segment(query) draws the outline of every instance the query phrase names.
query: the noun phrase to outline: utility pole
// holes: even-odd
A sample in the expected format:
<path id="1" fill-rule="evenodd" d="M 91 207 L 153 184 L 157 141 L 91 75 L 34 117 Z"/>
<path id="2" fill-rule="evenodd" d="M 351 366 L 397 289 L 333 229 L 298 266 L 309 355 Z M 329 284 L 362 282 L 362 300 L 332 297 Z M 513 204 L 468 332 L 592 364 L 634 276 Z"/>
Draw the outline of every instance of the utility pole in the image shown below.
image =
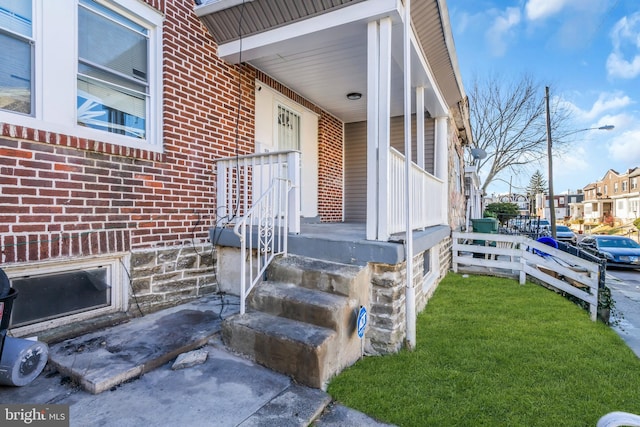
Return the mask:
<path id="1" fill-rule="evenodd" d="M 549 88 L 548 85 L 545 89 L 546 115 L 547 150 L 548 152 L 548 192 L 550 216 L 551 234 L 554 239 L 556 239 L 556 219 L 553 186 L 553 176 L 552 153 L 552 148 L 551 125 L 550 119 L 549 96 Z"/>

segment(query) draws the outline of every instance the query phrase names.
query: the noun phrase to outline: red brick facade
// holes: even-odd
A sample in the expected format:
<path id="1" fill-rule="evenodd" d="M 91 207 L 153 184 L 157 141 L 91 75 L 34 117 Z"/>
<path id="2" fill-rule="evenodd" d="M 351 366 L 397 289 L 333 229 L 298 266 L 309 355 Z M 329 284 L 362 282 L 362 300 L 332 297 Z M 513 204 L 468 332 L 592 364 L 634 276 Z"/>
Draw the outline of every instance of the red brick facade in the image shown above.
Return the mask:
<path id="1" fill-rule="evenodd" d="M 175 245 L 188 241 L 205 239 L 216 221 L 214 159 L 254 152 L 254 82 L 257 77 L 320 115 L 319 130 L 320 142 L 320 216 L 325 221 L 340 221 L 342 217 L 342 123 L 267 76 L 248 66 L 233 66 L 216 57 L 217 46 L 193 12 L 193 0 L 158 1 L 148 0 L 148 4 L 164 13 L 163 126 L 163 154 L 109 144 L 109 133 L 100 141 L 90 140 L 2 123 L 0 138 L 0 225 L 1 263 L 33 261 L 65 256 L 96 255 L 146 247 Z"/>
<path id="2" fill-rule="evenodd" d="M 216 224 L 215 176 L 214 159 L 253 152 L 255 119 L 254 92 L 256 77 L 319 115 L 319 215 L 324 222 L 342 221 L 343 160 L 342 155 L 342 122 L 269 77 L 247 65 L 237 66 L 228 64 L 217 57 L 217 46 L 193 12 L 193 0 L 146 0 L 148 4 L 164 14 L 163 35 L 163 153 L 120 146 L 109 142 L 109 134 L 105 133 L 103 140 L 95 140 L 0 122 L 0 263 L 15 264 L 59 258 L 103 255 L 157 247 L 166 247 L 206 241 L 209 228 Z"/>

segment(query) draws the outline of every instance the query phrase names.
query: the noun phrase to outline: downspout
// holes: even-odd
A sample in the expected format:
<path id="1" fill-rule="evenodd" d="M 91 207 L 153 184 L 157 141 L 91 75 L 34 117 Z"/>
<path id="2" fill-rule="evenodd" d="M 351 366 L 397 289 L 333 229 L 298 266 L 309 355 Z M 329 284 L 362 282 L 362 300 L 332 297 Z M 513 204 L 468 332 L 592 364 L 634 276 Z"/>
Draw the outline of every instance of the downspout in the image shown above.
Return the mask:
<path id="1" fill-rule="evenodd" d="M 411 219 L 413 207 L 413 200 L 411 190 L 411 168 L 412 158 L 411 135 L 411 84 L 410 35 L 411 27 L 410 0 L 404 0 L 404 30 L 403 34 L 404 66 L 404 129 L 405 151 L 405 168 L 406 232 L 405 244 L 406 268 L 406 346 L 409 350 L 413 350 L 416 345 L 416 320 L 415 289 L 413 283 L 413 240 L 412 223 Z"/>

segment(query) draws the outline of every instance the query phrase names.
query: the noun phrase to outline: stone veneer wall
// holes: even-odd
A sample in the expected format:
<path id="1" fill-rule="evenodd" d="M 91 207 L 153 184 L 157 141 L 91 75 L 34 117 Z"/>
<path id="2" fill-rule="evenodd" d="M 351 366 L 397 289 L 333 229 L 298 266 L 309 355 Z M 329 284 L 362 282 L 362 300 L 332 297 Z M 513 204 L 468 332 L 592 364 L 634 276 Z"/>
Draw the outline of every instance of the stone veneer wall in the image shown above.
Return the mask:
<path id="1" fill-rule="evenodd" d="M 211 245 L 202 244 L 135 250 L 131 252 L 130 272 L 132 296 L 129 311 L 132 315 L 141 315 L 138 305 L 144 314 L 174 305 L 182 301 L 217 292 L 218 288 L 216 273 L 216 253 Z"/>
<path id="2" fill-rule="evenodd" d="M 384 264 L 371 264 L 371 275 L 372 293 L 369 314 L 369 325 L 366 333 L 365 352 L 370 355 L 394 353 L 400 350 L 404 342 L 406 328 L 405 295 L 406 262 L 394 265 Z M 429 286 L 423 286 L 422 278 L 424 257 L 422 253 L 415 257 L 413 267 L 414 274 L 413 281 L 415 285 L 416 311 L 418 313 L 423 310 L 436 289 L 438 284 L 447 273 L 451 265 L 451 239 L 447 238 L 434 247 L 434 255 L 439 256 L 439 271 Z"/>

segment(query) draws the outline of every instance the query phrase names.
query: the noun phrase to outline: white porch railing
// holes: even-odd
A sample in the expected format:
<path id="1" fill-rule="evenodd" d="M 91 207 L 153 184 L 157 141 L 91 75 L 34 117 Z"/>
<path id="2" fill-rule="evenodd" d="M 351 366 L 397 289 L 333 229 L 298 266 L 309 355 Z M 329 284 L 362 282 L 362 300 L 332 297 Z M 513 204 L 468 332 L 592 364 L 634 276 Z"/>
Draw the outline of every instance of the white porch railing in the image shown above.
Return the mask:
<path id="1" fill-rule="evenodd" d="M 412 162 L 410 181 L 411 193 L 414 197 L 411 221 L 414 228 L 422 228 L 445 223 L 446 222 L 442 217 L 442 209 L 444 184 L 441 180 L 430 174 Z M 405 187 L 405 156 L 394 148 L 390 148 L 389 164 L 388 197 L 387 213 L 389 221 L 388 232 L 392 234 L 406 231 L 404 210 L 406 206 Z"/>
<path id="2" fill-rule="evenodd" d="M 240 252 L 241 257 L 240 276 L 240 313 L 245 314 L 245 302 L 246 298 L 255 285 L 260 281 L 265 270 L 277 254 L 287 254 L 288 205 L 289 193 L 292 189 L 290 181 L 282 178 L 274 178 L 271 185 L 240 220 L 238 220 L 234 228 L 234 232 L 239 238 L 241 243 Z"/>
<path id="3" fill-rule="evenodd" d="M 300 151 L 281 151 L 268 153 L 229 157 L 215 160 L 217 176 L 217 214 L 221 221 L 233 224 L 248 213 L 254 201 L 262 195 L 272 183 L 274 179 L 287 179 L 291 184 L 292 190 L 288 192 L 288 201 L 289 233 L 300 233 Z"/>
<path id="4" fill-rule="evenodd" d="M 469 233 L 453 232 L 452 236 L 453 240 L 453 272 L 460 270 L 480 273 L 491 270 L 495 274 L 506 272 L 518 275 L 520 284 L 525 284 L 526 275 L 532 276 L 553 287 L 576 297 L 589 304 L 591 320 L 595 321 L 597 317 L 599 274 L 599 265 L 523 236 L 483 233 Z"/>

